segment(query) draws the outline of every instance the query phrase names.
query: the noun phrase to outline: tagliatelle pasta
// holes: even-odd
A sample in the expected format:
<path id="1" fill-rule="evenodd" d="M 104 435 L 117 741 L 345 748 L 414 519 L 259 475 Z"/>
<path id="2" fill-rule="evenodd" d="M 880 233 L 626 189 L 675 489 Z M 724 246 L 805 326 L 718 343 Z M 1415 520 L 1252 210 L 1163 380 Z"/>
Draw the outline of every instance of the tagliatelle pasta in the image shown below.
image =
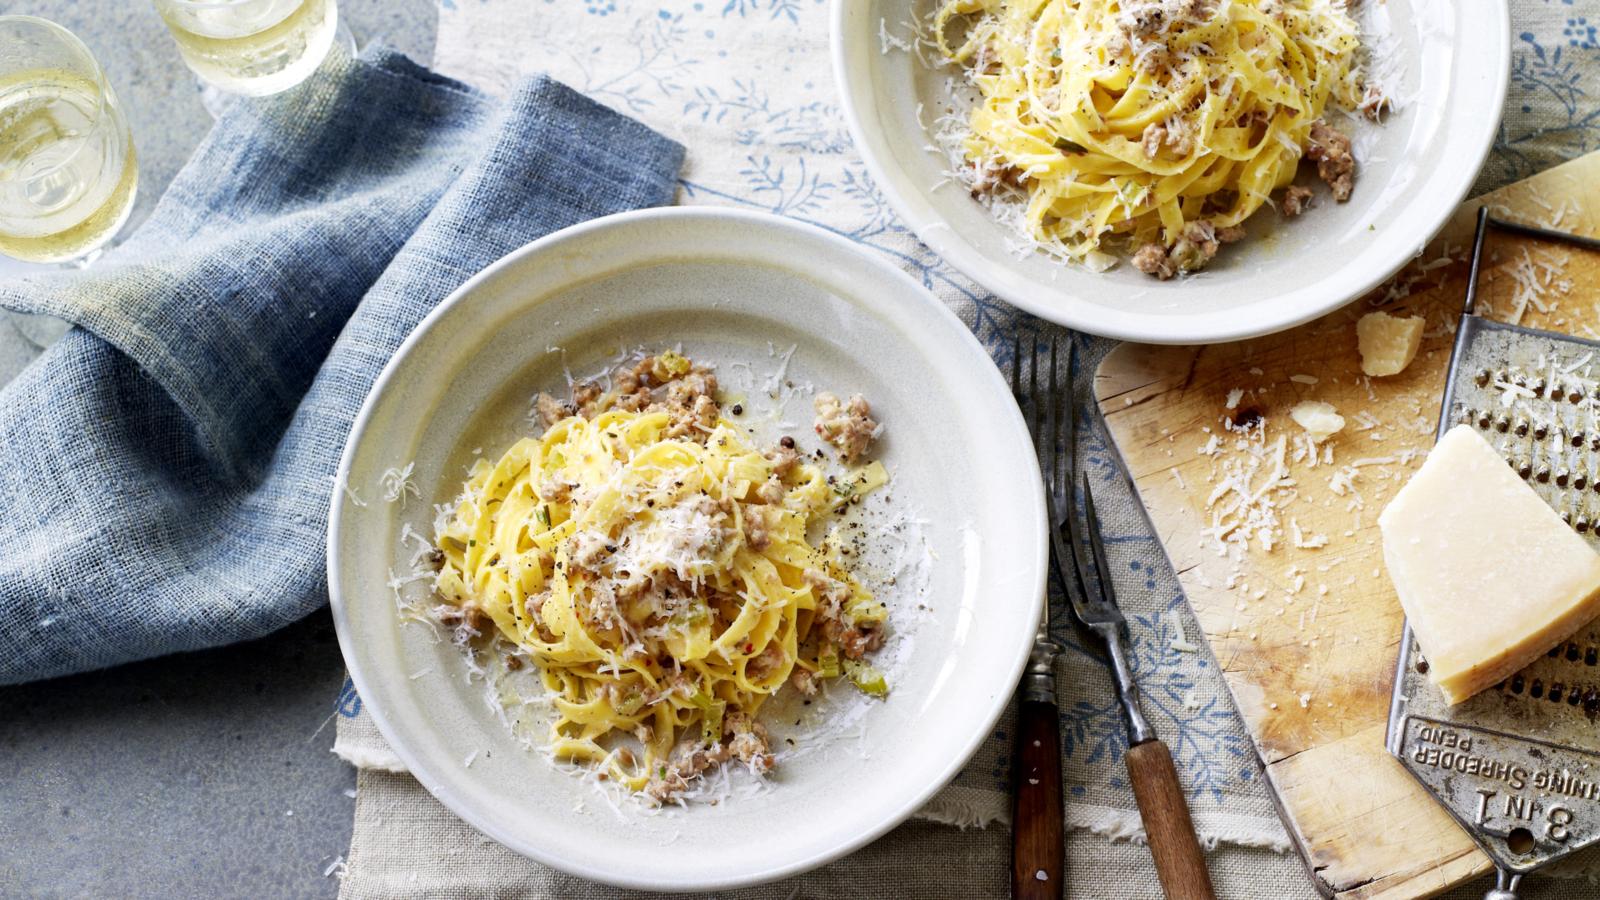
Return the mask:
<path id="1" fill-rule="evenodd" d="M 963 66 L 980 99 L 967 117 L 962 146 L 976 193 L 1020 195 L 1025 201 L 1025 229 L 1034 242 L 1055 255 L 1101 267 L 1112 262 L 1101 246 L 1110 235 L 1126 235 L 1145 257 L 1134 264 L 1161 277 L 1202 267 L 1276 191 L 1290 186 L 1302 157 L 1312 158 L 1340 201 L 1348 197 L 1353 170 L 1348 139 L 1322 121 L 1329 102 L 1375 114 L 1386 102 L 1365 85 L 1358 61 L 1359 30 L 1341 0 L 948 0 L 935 16 L 936 42 L 947 59 Z M 1303 205 L 1307 192 L 1289 197 L 1293 214 Z"/>
<path id="2" fill-rule="evenodd" d="M 658 801 L 671 800 L 708 765 L 738 759 L 760 772 L 772 765 L 764 732 L 753 720 L 762 703 L 786 684 L 846 675 L 866 693 L 884 695 L 888 685 L 861 656 L 881 643 L 887 612 L 843 567 L 837 546 L 808 541 L 808 531 L 841 504 L 886 482 L 888 473 L 876 462 L 836 479 L 796 453 L 792 440 L 764 453 L 752 444 L 745 430 L 720 417 L 713 376 L 674 353 L 645 359 L 626 389 L 591 390 L 581 405 L 562 405 L 540 396 L 549 426 L 542 436 L 521 439 L 495 461 L 478 460 L 458 500 L 439 517 L 434 538 L 443 560 L 434 587 L 449 608 L 477 617 L 476 631 L 491 631 L 530 657 L 554 703 L 549 746 L 557 758 L 599 766 L 609 777 Z"/>

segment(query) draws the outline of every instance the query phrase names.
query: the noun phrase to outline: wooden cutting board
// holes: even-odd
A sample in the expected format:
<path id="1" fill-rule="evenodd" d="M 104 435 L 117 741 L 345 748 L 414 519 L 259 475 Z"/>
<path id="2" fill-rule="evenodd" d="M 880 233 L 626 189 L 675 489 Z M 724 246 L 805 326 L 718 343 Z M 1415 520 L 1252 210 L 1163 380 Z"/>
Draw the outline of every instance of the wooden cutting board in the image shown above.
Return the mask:
<path id="1" fill-rule="evenodd" d="M 1376 516 L 1432 445 L 1454 326 L 1463 303 L 1474 217 L 1483 203 L 1504 218 L 1600 236 L 1600 153 L 1594 153 L 1467 203 L 1413 264 L 1375 294 L 1307 325 L 1257 340 L 1198 347 L 1118 346 L 1096 370 L 1096 395 L 1109 427 L 1251 734 L 1286 825 L 1322 893 L 1341 898 L 1424 898 L 1491 870 L 1489 860 L 1385 750 L 1384 739 L 1403 616 L 1382 564 Z M 1600 337 L 1600 255 L 1491 233 L 1480 289 L 1480 310 L 1493 317 L 1589 337 Z M 1428 332 L 1416 361 L 1397 377 L 1367 379 L 1360 371 L 1355 321 L 1374 307 L 1427 316 Z M 1301 399 L 1331 402 L 1348 422 L 1312 459 L 1288 411 Z M 1283 483 L 1262 491 L 1275 469 L 1279 436 L 1284 439 Z M 1275 505 L 1243 501 L 1256 493 Z M 1248 552 L 1228 543 L 1248 538 Z"/>

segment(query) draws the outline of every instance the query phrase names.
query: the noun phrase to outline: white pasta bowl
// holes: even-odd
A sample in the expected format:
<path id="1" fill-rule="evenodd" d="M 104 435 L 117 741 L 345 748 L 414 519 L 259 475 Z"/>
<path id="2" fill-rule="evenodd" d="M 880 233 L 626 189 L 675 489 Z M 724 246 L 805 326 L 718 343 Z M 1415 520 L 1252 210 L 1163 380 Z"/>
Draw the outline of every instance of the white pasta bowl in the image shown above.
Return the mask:
<path id="1" fill-rule="evenodd" d="M 1443 0 L 1390 0 L 1363 4 L 1383 35 L 1384 84 L 1400 106 L 1382 125 L 1361 128 L 1356 139 L 1358 174 L 1352 199 L 1338 205 L 1322 190 L 1314 208 L 1289 221 L 1264 208 L 1247 222 L 1248 238 L 1226 249 L 1206 270 L 1161 283 L 1123 263 L 1102 274 L 1016 249 L 1016 235 L 947 175 L 952 165 L 935 138 L 938 117 L 964 112 L 951 87 L 961 81 L 959 71 L 906 49 L 916 23 L 926 21 L 941 0 L 834 0 L 832 34 L 834 73 L 852 136 L 876 184 L 916 235 L 944 259 L 999 297 L 1042 318 L 1095 334 L 1153 343 L 1204 343 L 1246 338 L 1285 329 L 1335 309 L 1376 287 L 1422 250 L 1470 189 L 1496 134 L 1509 73 L 1509 14 L 1504 0 L 1460 4 Z"/>
<path id="2" fill-rule="evenodd" d="M 902 272 L 837 236 L 775 216 L 730 211 L 662 209 L 613 216 L 565 230 L 515 251 L 466 283 L 418 326 L 379 376 L 347 440 L 330 515 L 328 553 L 330 598 L 342 650 L 364 705 L 409 771 L 449 809 L 511 850 L 581 877 L 627 887 L 662 890 L 714 890 L 779 878 L 834 859 L 880 835 L 916 811 L 956 773 L 985 738 L 1014 690 L 1040 613 L 1047 559 L 1041 480 L 1025 425 L 992 361 L 957 317 Z M 529 401 L 537 390 L 565 391 L 567 374 L 599 371 L 620 347 L 674 347 L 717 367 L 725 392 L 746 396 L 743 422 L 795 435 L 809 451 L 810 387 L 865 394 L 885 428 L 877 454 L 892 473 L 883 504 L 926 542 L 897 588 L 880 595 L 890 606 L 891 695 L 878 702 L 840 685 L 834 702 L 758 793 L 653 813 L 625 798 L 614 808 L 596 784 L 545 758 L 537 729 L 531 747 L 512 735 L 458 648 L 402 613 L 398 602 L 428 602 L 424 580 L 391 589 L 391 578 L 407 573 L 417 545 L 404 534 L 432 535 L 433 505 L 452 500 L 477 455 L 495 457 L 530 430 Z M 421 494 L 384 502 L 385 475 L 406 471 Z M 789 410 L 767 394 L 768 375 L 790 388 Z"/>

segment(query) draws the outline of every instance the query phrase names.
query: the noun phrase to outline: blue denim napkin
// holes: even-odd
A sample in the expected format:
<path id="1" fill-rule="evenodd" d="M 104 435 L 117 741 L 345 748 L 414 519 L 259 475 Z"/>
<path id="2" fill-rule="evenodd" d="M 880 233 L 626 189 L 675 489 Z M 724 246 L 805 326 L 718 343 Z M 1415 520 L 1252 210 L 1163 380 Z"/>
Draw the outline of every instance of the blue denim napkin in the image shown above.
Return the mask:
<path id="1" fill-rule="evenodd" d="M 256 637 L 292 622 L 325 603 L 324 539 L 333 473 L 347 432 L 372 381 L 410 329 L 450 291 L 498 257 L 544 234 L 600 215 L 672 201 L 682 147 L 550 80 L 535 78 L 498 102 L 381 48 L 358 59 L 332 59 L 310 82 L 274 99 L 233 104 L 173 183 L 144 228 L 85 272 L 0 285 L 0 307 L 63 317 L 76 326 L 0 392 L 0 684 L 16 683 Z"/>

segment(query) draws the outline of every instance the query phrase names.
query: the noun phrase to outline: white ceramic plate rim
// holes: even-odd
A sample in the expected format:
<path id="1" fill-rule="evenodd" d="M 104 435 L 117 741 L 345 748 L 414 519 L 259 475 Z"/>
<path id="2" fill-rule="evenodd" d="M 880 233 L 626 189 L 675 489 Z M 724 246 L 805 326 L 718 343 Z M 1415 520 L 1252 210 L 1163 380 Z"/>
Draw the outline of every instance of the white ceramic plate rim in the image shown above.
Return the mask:
<path id="1" fill-rule="evenodd" d="M 965 275 L 1013 305 L 1042 318 L 1078 330 L 1117 339 L 1162 344 L 1198 344 L 1231 341 L 1273 333 L 1315 319 L 1376 288 L 1411 260 L 1444 225 L 1466 196 L 1491 149 L 1500 121 L 1510 75 L 1510 16 L 1508 0 L 1494 0 L 1495 9 L 1474 10 L 1472 25 L 1491 32 L 1474 42 L 1497 48 L 1497 57 L 1470 61 L 1475 67 L 1493 67 L 1497 76 L 1485 103 L 1451 97 L 1452 104 L 1473 103 L 1473 140 L 1461 141 L 1459 153 L 1470 162 L 1470 175 L 1452 190 L 1437 190 L 1433 179 L 1425 179 L 1417 196 L 1388 227 L 1395 234 L 1420 236 L 1421 240 L 1390 241 L 1376 263 L 1334 279 L 1281 293 L 1269 308 L 1227 309 L 1191 315 L 1154 315 L 1080 304 L 1063 289 L 1045 285 L 996 265 L 950 227 L 901 168 L 890 168 L 894 155 L 881 131 L 866 128 L 867 117 L 851 85 L 868 81 L 852 72 L 847 59 L 858 41 L 878 41 L 878 33 L 848 29 L 850 13 L 868 0 L 833 0 L 830 43 L 834 78 L 850 133 L 873 181 L 920 240 Z"/>
<path id="2" fill-rule="evenodd" d="M 664 207 L 615 214 L 572 226 L 529 243 L 491 264 L 445 298 L 405 339 L 374 382 L 352 426 L 335 473 L 339 484 L 348 483 L 351 463 L 381 396 L 414 347 L 455 306 L 470 298 L 479 285 L 523 261 L 601 230 L 657 221 L 691 223 L 696 220 L 734 220 L 754 229 L 778 229 L 829 245 L 908 289 L 899 296 L 920 298 L 920 312 L 934 317 L 971 351 L 987 360 L 989 355 L 961 319 L 907 274 L 848 240 L 820 228 L 766 213 L 723 209 Z M 545 852 L 539 845 L 480 822 L 473 809 L 452 795 L 434 796 L 460 818 L 509 849 L 554 868 L 589 880 L 624 888 L 661 891 L 704 891 L 729 889 L 776 880 L 820 866 L 860 848 L 906 820 L 949 782 L 982 745 L 1011 699 L 1012 690 L 999 690 L 977 729 L 961 745 L 938 776 L 894 807 L 880 811 L 877 823 L 823 851 L 778 866 L 719 878 L 647 880 L 613 869 L 600 869 Z M 380 703 L 369 702 L 369 675 L 353 645 L 354 636 L 347 601 L 341 590 L 339 541 L 344 503 L 337 488 L 331 496 L 327 542 L 327 573 L 330 603 L 339 643 L 354 686 L 379 729 L 402 762 L 430 790 L 444 779 L 410 748 L 405 736 L 390 723 Z M 1029 479 L 1027 507 L 1012 510 L 1013 515 L 1034 521 L 1037 538 L 1031 559 L 1032 577 L 1023 579 L 1033 599 L 1019 611 L 1013 648 L 1007 657 L 987 661 L 987 668 L 1004 676 L 996 682 L 1014 686 L 1026 664 L 1044 602 L 1048 560 L 1042 476 L 1036 466 L 1021 478 Z M 970 376 L 988 382 L 997 397 L 1010 397 L 1009 388 L 993 363 Z M 1012 405 L 1012 440 L 1033 447 L 1022 413 Z"/>

